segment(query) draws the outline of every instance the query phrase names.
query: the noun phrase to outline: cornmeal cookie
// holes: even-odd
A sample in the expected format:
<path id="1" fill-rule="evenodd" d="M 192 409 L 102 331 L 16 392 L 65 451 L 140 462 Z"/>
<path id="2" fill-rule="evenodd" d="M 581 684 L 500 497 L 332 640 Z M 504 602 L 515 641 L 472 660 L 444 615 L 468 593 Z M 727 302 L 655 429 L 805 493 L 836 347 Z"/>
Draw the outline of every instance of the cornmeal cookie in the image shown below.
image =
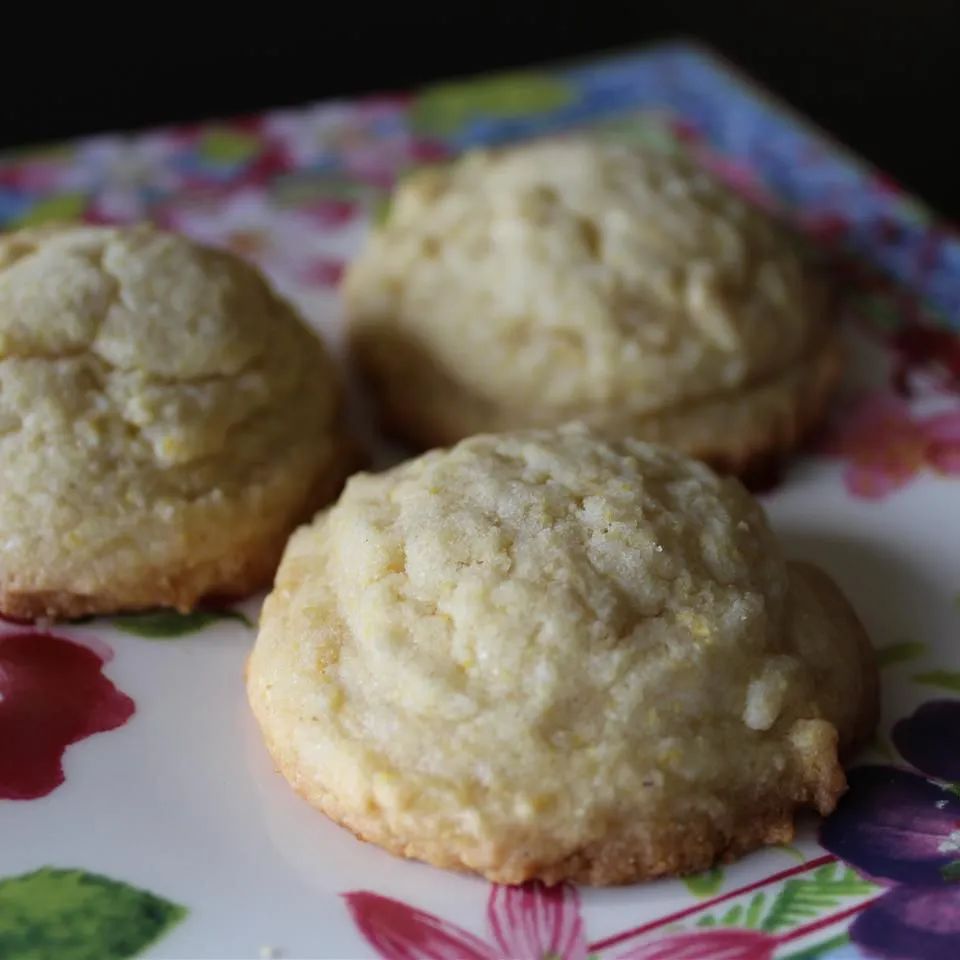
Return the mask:
<path id="1" fill-rule="evenodd" d="M 58 617 L 167 605 L 187 610 L 208 594 L 244 594 L 269 582 L 290 531 L 337 492 L 347 469 L 347 445 L 338 425 L 340 387 L 325 349 L 287 304 L 275 295 L 257 271 L 233 256 L 148 227 L 116 229 L 77 226 L 0 234 L 0 612 L 17 618 Z"/>
<path id="2" fill-rule="evenodd" d="M 265 608 L 247 676 L 250 701 L 279 769 L 308 800 L 361 837 L 396 853 L 446 867 L 469 869 L 501 883 L 577 881 L 608 885 L 697 870 L 760 846 L 790 841 L 796 808 L 811 806 L 827 814 L 846 787 L 838 755 L 868 736 L 877 718 L 877 677 L 870 646 L 856 617 L 833 583 L 813 566 L 785 563 L 760 507 L 739 483 L 671 450 L 632 440 L 606 442 L 579 427 L 475 437 L 378 475 L 353 476 L 337 504 L 292 536 Z"/>
<path id="3" fill-rule="evenodd" d="M 469 153 L 452 166 L 415 173 L 399 187 L 385 222 L 349 270 L 343 291 L 357 359 L 376 389 L 383 418 L 393 429 L 422 446 L 449 444 L 474 433 L 583 420 L 609 433 L 664 442 L 737 473 L 791 450 L 821 417 L 840 368 L 827 288 L 798 245 L 773 219 L 748 205 L 685 156 L 581 137 Z"/>

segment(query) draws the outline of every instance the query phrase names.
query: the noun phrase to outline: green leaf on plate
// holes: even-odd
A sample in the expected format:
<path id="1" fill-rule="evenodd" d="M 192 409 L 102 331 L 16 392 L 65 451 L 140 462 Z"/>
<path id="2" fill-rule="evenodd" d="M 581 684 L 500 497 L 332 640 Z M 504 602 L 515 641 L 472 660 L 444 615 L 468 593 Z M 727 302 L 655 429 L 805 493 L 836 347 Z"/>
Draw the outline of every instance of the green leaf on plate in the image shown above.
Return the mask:
<path id="1" fill-rule="evenodd" d="M 743 925 L 748 928 L 754 929 L 759 928 L 763 914 L 766 898 L 765 894 L 761 892 L 754 895 L 749 904 Z"/>
<path id="2" fill-rule="evenodd" d="M 681 878 L 692 895 L 699 897 L 707 897 L 717 893 L 722 886 L 724 878 L 724 870 L 720 867 L 716 867 L 700 873 Z"/>
<path id="3" fill-rule="evenodd" d="M 886 645 L 877 649 L 875 653 L 877 663 L 882 668 L 918 658 L 925 652 L 926 645 L 920 642 L 912 641 L 904 641 Z"/>
<path id="4" fill-rule="evenodd" d="M 849 935 L 843 933 L 812 945 L 804 947 L 797 952 L 781 956 L 778 960 L 819 960 L 819 958 L 829 956 L 833 951 L 850 942 Z"/>
<path id="5" fill-rule="evenodd" d="M 720 924 L 726 926 L 739 926 L 743 915 L 743 904 L 735 904 L 726 911 L 719 919 Z"/>
<path id="6" fill-rule="evenodd" d="M 82 870 L 45 867 L 32 872 L 0 880 L 0 957 L 18 960 L 123 960 L 134 956 L 182 920 L 187 912 L 184 907 L 122 882 Z"/>
<path id="7" fill-rule="evenodd" d="M 767 895 L 763 892 L 758 892 L 747 902 L 741 902 L 735 904 L 722 913 L 710 913 L 700 916 L 696 922 L 697 927 L 733 926 L 752 929 L 760 928 L 767 902 Z"/>
<path id="8" fill-rule="evenodd" d="M 87 198 L 84 194 L 76 193 L 66 193 L 52 196 L 37 202 L 25 213 L 16 219 L 12 225 L 18 227 L 38 226 L 46 223 L 62 221 L 71 221 L 79 219 L 87 204 Z"/>
<path id="9" fill-rule="evenodd" d="M 788 844 L 779 844 L 772 848 L 778 850 L 779 850 L 787 854 L 800 863 L 806 862 L 807 858 L 804 853 L 795 846 Z"/>
<path id="10" fill-rule="evenodd" d="M 378 198 L 373 204 L 371 212 L 371 220 L 376 227 L 385 226 L 390 216 L 392 208 L 392 196 L 385 194 Z"/>
<path id="11" fill-rule="evenodd" d="M 941 688 L 960 693 L 960 671 L 936 670 L 914 675 L 913 680 L 922 684 Z"/>
<path id="12" fill-rule="evenodd" d="M 287 208 L 295 208 L 317 200 L 331 199 L 366 205 L 376 202 L 387 193 L 384 190 L 329 174 L 314 174 L 307 172 L 279 175 L 271 186 L 271 200 L 277 206 Z"/>
<path id="13" fill-rule="evenodd" d="M 224 128 L 210 130 L 204 134 L 199 144 L 199 151 L 203 157 L 217 163 L 230 165 L 244 162 L 256 154 L 260 148 L 260 141 L 254 136 L 241 132 Z"/>
<path id="14" fill-rule="evenodd" d="M 555 110 L 570 103 L 574 96 L 574 89 L 566 81 L 549 75 L 532 72 L 520 72 L 458 83 L 441 84 L 428 89 L 415 99 L 410 116 L 413 127 L 418 133 L 442 137 L 455 134 L 464 124 L 477 115 L 484 115 L 506 119 Z"/>
<path id="15" fill-rule="evenodd" d="M 845 898 L 865 896 L 878 889 L 876 885 L 864 880 L 852 869 L 836 863 L 831 863 L 816 870 L 813 874 L 801 878 L 788 880 L 782 887 L 759 927 L 766 932 L 775 932 L 802 924 L 836 908 Z"/>
<path id="16" fill-rule="evenodd" d="M 241 612 L 234 610 L 200 610 L 185 614 L 172 610 L 163 609 L 144 613 L 120 615 L 110 618 L 112 625 L 122 632 L 151 639 L 170 639 L 197 632 L 218 621 L 229 620 L 239 621 L 249 628 L 253 626 L 249 619 Z"/>
<path id="17" fill-rule="evenodd" d="M 949 882 L 960 882 L 960 860 L 955 860 L 942 867 L 940 871 L 942 876 Z"/>

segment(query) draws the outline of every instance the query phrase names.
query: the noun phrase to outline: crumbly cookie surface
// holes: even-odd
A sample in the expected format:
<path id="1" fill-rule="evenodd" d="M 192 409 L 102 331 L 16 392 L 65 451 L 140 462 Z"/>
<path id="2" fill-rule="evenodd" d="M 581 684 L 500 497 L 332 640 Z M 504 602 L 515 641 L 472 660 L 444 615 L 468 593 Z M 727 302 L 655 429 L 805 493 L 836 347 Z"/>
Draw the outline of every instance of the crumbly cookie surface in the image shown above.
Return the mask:
<path id="1" fill-rule="evenodd" d="M 279 768 L 307 798 L 358 834 L 403 855 L 476 871 L 498 882 L 575 879 L 604 885 L 704 868 L 715 860 L 791 836 L 794 809 L 807 804 L 827 813 L 845 786 L 837 750 L 864 736 L 876 717 L 876 677 L 862 629 L 829 579 L 805 566 L 785 564 L 760 508 L 739 484 L 670 451 L 635 441 L 606 443 L 582 428 L 476 437 L 378 475 L 354 476 L 338 503 L 292 537 L 266 605 L 248 673 L 249 698 Z"/>
<path id="2" fill-rule="evenodd" d="M 357 351 L 381 394 L 386 415 L 400 402 L 425 433 L 434 433 L 437 406 L 450 408 L 438 441 L 449 442 L 476 430 L 477 411 L 488 429 L 555 424 L 572 419 L 635 423 L 634 435 L 655 435 L 658 420 L 773 384 L 809 363 L 830 337 L 827 293 L 802 251 L 771 218 L 748 205 L 685 157 L 578 136 L 468 154 L 450 167 L 417 173 L 398 188 L 388 219 L 350 270 L 343 290 Z M 420 355 L 416 373 L 392 360 L 403 353 Z M 457 409 L 466 403 L 474 408 L 458 434 Z M 697 454 L 696 445 L 681 431 L 676 444 Z"/>
<path id="3" fill-rule="evenodd" d="M 0 500 L 0 610 L 20 616 L 64 615 L 165 604 L 188 608 L 206 593 L 247 591 L 269 579 L 289 529 L 307 516 L 319 497 L 332 494 L 344 444 L 336 424 L 340 388 L 323 346 L 253 268 L 234 257 L 148 227 L 109 228 L 64 227 L 0 235 L 0 456 L 3 490 Z"/>

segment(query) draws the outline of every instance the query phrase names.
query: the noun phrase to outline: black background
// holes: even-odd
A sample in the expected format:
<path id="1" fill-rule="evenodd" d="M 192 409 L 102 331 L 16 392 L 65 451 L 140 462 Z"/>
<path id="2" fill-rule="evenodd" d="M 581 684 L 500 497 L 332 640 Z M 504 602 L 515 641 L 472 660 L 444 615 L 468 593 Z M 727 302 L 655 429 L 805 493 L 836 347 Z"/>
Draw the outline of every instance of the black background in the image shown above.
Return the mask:
<path id="1" fill-rule="evenodd" d="M 0 145 L 11 146 L 92 132 L 225 115 L 367 91 L 399 89 L 442 78 L 628 48 L 659 39 L 686 35 L 708 43 L 951 218 L 960 219 L 960 150 L 954 144 L 960 124 L 960 0 L 908 0 L 709 3 L 697 2 L 506 4 L 384 5 L 340 0 L 336 6 L 231 8 L 229 20 L 202 18 L 199 10 L 128 8 L 101 23 L 67 23 L 51 8 L 31 17 L 36 23 L 16 23 L 6 14 L 0 66 Z"/>

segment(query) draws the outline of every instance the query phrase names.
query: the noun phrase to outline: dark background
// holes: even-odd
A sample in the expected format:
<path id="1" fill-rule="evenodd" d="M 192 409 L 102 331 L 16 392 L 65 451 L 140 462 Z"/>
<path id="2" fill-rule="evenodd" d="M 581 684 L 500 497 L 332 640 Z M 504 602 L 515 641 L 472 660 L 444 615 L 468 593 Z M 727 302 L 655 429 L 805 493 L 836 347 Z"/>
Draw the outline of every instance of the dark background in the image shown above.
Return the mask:
<path id="1" fill-rule="evenodd" d="M 96 28 L 62 23 L 57 13 L 39 11 L 52 22 L 7 27 L 0 67 L 0 146 L 10 146 L 111 129 L 133 129 L 165 122 L 198 119 L 375 90 L 399 89 L 457 75 L 591 55 L 682 35 L 705 41 L 952 219 L 960 219 L 960 151 L 954 145 L 960 125 L 960 0 L 816 0 L 727 3 L 688 2 L 510 4 L 383 5 L 339 0 L 337 6 L 233 8 L 232 22 L 201 29 L 196 18 L 165 7 L 162 17 L 130 7 L 130 18 Z"/>

